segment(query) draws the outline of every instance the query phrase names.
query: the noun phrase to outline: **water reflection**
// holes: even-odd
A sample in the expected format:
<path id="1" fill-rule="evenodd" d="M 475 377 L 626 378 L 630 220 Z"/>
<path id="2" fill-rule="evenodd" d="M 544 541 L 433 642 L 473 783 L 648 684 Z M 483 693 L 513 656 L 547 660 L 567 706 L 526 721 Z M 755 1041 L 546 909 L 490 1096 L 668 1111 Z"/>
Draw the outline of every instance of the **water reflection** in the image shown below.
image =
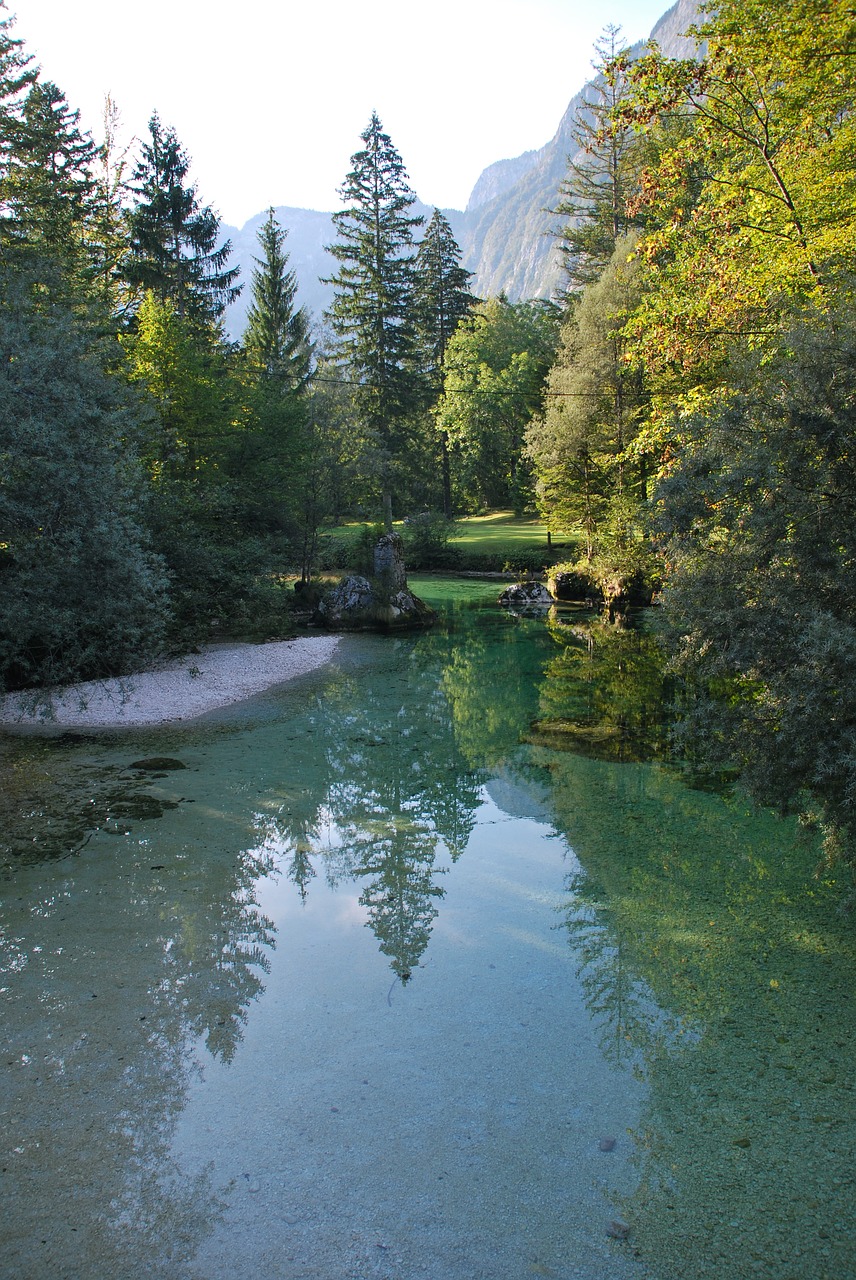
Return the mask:
<path id="1" fill-rule="evenodd" d="M 470 767 L 459 749 L 456 727 L 442 683 L 442 654 L 429 650 L 417 663 L 397 662 L 384 669 L 377 684 L 368 676 L 341 678 L 329 691 L 311 726 L 319 731 L 305 736 L 303 749 L 314 758 L 306 774 L 313 782 L 256 819 L 261 849 L 275 852 L 278 862 L 307 902 L 317 861 L 331 887 L 350 880 L 359 886 L 359 901 L 397 979 L 408 981 L 426 950 L 443 891 L 440 879 L 445 869 L 436 864 L 442 851 L 454 862 L 466 846 L 474 825 L 482 777 Z M 408 652 L 412 642 L 399 641 L 399 649 Z"/>
<path id="2" fill-rule="evenodd" d="M 689 791 L 666 771 L 625 765 L 610 772 L 585 759 L 550 753 L 554 803 L 559 825 L 580 855 L 584 875 L 569 878 L 566 921 L 605 1053 L 640 1053 L 649 1090 L 643 1123 L 636 1137 L 640 1188 L 623 1206 L 640 1253 L 659 1277 L 708 1280 L 724 1275 L 839 1280 L 854 1275 L 852 1243 L 856 1110 L 848 1066 L 856 1046 L 852 975 L 856 949 L 851 925 L 836 912 L 841 889 L 814 877 L 816 850 L 800 845 L 794 828 L 731 799 Z"/>
<path id="3" fill-rule="evenodd" d="M 203 1239 L 268 1240 L 284 1197 L 303 1201 L 310 1244 L 322 1199 L 362 1242 L 358 1274 L 394 1275 L 395 1263 L 377 1250 L 395 1197 L 359 1198 L 379 1150 L 370 1135 L 396 1129 L 405 1156 L 389 1175 L 407 1181 L 405 1226 L 419 1225 L 423 1250 L 437 1241 L 437 1209 L 462 1215 L 435 1274 L 477 1275 L 460 1243 L 471 1227 L 485 1259 L 493 1246 L 480 1225 L 485 1205 L 504 1236 L 503 1274 L 638 1275 L 636 1253 L 657 1280 L 698 1280 L 758 1274 L 772 1280 L 844 1280 L 852 1274 L 854 1099 L 847 1067 L 856 1046 L 853 927 L 836 914 L 836 884 L 812 878 L 813 850 L 800 848 L 790 826 L 748 811 L 738 799 L 692 792 L 660 764 L 666 742 L 658 698 L 670 694 L 647 636 L 509 617 L 488 609 L 417 639 L 370 644 L 354 663 L 251 724 L 177 734 L 168 748 L 189 767 L 162 776 L 128 768 L 142 752 L 114 741 L 17 745 L 12 752 L 16 849 L 31 846 L 6 881 L 2 949 L 8 1036 L 4 1085 L 12 1135 L 6 1210 L 16 1234 L 6 1253 L 10 1274 L 148 1275 L 225 1274 L 215 1256 L 209 1272 L 196 1257 Z M 220 1143 L 218 1102 L 226 1097 L 240 1139 L 238 1081 L 275 1112 L 284 1138 L 269 1162 L 269 1198 L 260 1210 L 236 1209 L 233 1185 L 249 1165 L 208 1170 L 206 1154 Z M 636 1189 L 620 1184 L 631 1243 L 608 1243 L 585 1198 L 593 1185 L 618 1195 L 611 1167 L 594 1165 L 597 1134 L 627 1131 L 617 1099 L 644 1082 L 645 1103 L 635 1130 Z M 366 952 L 351 944 L 344 976 L 339 951 L 294 966 L 295 917 L 334 936 L 333 889 L 360 905 Z M 175 1137 L 188 1097 L 204 1095 L 206 1073 L 221 1083 L 188 1147 L 198 1159 L 178 1160 Z M 346 987 L 352 1022 L 318 1016 L 314 966 L 324 966 L 330 1003 Z M 394 1009 L 383 998 L 390 977 L 405 983 L 423 969 Z M 273 960 L 281 1003 L 261 998 Z M 275 918 L 268 899 L 281 890 L 295 906 Z M 59 831 L 52 848 L 79 856 L 33 864 Z M 483 1178 L 477 1212 L 466 1207 L 475 1169 Z M 568 1169 L 585 1170 L 584 1192 L 567 1193 Z M 525 1222 L 504 1211 L 528 1195 Z M 525 1234 L 538 1215 L 546 1247 Z M 556 917 L 554 895 L 565 874 L 566 899 Z M 565 842 L 577 855 L 571 873 L 560 857 Z M 293 1274 L 316 1265 L 308 1245 Z M 443 1198 L 447 1168 L 458 1195 Z M 476 1139 L 493 1153 L 481 1164 Z"/>
<path id="4" fill-rule="evenodd" d="M 4 1107 L 8 1148 L 4 1161 L 4 1217 L 13 1228 L 4 1245 L 4 1274 L 20 1276 L 136 1274 L 175 1280 L 221 1212 L 223 1201 L 205 1169 L 187 1175 L 171 1157 L 171 1143 L 194 1065 L 193 1041 L 202 1036 L 213 1059 L 232 1060 L 249 1003 L 260 994 L 272 929 L 255 902 L 254 887 L 261 869 L 253 857 L 201 859 L 199 846 L 188 842 L 167 865 L 153 864 L 148 839 L 108 846 L 106 832 L 101 846 L 72 861 L 32 868 L 6 879 L 0 959 L 4 1006 Z"/>
<path id="5" fill-rule="evenodd" d="M 673 680 L 666 674 L 664 657 L 654 637 L 640 627 L 620 630 L 600 619 L 577 620 L 554 610 L 547 624 L 558 650 L 547 665 L 540 688 L 539 713 L 531 728 L 530 739 L 534 743 L 585 754 L 602 760 L 637 761 L 664 758 L 669 754 L 669 725 L 674 697 Z"/>

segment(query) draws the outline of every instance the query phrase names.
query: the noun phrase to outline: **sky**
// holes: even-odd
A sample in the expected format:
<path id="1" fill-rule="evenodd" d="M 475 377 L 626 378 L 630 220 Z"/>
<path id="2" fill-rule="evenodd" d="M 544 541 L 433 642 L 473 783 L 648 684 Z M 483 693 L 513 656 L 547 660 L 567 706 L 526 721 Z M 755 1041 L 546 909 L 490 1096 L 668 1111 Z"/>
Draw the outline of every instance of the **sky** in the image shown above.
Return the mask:
<path id="1" fill-rule="evenodd" d="M 571 98 L 590 77 L 593 46 L 608 22 L 620 26 L 628 43 L 647 37 L 670 0 L 424 0 L 231 0 L 5 0 L 8 11 L 16 16 L 15 33 L 80 114 L 82 125 L 101 141 L 104 98 L 109 93 L 119 109 L 125 141 L 144 137 L 154 109 L 191 156 L 191 175 L 203 203 L 211 204 L 227 224 L 238 227 L 271 205 L 334 211 L 340 204 L 337 194 L 374 109 L 407 167 L 412 188 L 427 205 L 463 209 L 480 172 L 492 162 L 539 148 L 551 139 Z"/>

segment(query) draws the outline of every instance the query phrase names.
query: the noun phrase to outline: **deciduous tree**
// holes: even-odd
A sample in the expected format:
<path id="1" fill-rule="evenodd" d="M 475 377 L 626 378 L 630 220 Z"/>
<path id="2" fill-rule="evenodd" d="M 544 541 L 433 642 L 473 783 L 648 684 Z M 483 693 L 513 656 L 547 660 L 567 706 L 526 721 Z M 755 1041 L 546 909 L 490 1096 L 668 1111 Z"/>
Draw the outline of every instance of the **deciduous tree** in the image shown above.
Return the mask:
<path id="1" fill-rule="evenodd" d="M 439 429 L 445 431 L 454 450 L 453 477 L 465 507 L 493 507 L 509 505 L 521 510 L 530 495 L 529 469 L 523 451 L 526 427 L 532 415 L 540 410 L 543 384 L 555 351 L 557 316 L 555 309 L 540 303 L 511 303 L 503 297 L 477 304 L 470 316 L 461 321 L 446 349 L 444 387 L 436 412 Z"/>

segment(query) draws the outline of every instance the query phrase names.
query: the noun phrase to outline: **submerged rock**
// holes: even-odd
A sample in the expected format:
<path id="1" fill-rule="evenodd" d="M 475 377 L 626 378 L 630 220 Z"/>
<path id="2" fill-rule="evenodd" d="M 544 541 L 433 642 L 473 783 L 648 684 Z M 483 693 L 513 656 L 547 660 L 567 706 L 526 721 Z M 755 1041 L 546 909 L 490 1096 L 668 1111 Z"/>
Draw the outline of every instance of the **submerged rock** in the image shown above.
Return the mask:
<path id="1" fill-rule="evenodd" d="M 185 763 L 171 757 L 152 757 L 132 762 L 128 767 L 133 770 L 156 772 L 164 772 L 186 769 Z"/>

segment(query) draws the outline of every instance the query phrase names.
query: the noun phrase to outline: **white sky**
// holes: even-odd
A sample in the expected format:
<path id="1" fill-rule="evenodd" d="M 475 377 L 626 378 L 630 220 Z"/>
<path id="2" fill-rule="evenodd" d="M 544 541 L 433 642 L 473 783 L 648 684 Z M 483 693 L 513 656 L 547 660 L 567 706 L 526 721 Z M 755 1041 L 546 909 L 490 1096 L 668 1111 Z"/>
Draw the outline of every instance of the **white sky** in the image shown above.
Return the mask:
<path id="1" fill-rule="evenodd" d="M 552 137 L 571 97 L 589 77 L 593 44 L 609 21 L 621 26 L 628 43 L 646 37 L 670 0 L 426 0 L 240 0 L 6 0 L 18 36 L 100 141 L 104 96 L 109 92 L 120 108 L 125 135 L 141 137 L 155 108 L 189 153 L 201 200 L 214 206 L 226 223 L 237 226 L 272 204 L 332 211 L 340 205 L 336 194 L 374 108 L 404 161 L 414 190 L 426 204 L 463 209 L 478 175 L 488 164 L 544 145 Z"/>

